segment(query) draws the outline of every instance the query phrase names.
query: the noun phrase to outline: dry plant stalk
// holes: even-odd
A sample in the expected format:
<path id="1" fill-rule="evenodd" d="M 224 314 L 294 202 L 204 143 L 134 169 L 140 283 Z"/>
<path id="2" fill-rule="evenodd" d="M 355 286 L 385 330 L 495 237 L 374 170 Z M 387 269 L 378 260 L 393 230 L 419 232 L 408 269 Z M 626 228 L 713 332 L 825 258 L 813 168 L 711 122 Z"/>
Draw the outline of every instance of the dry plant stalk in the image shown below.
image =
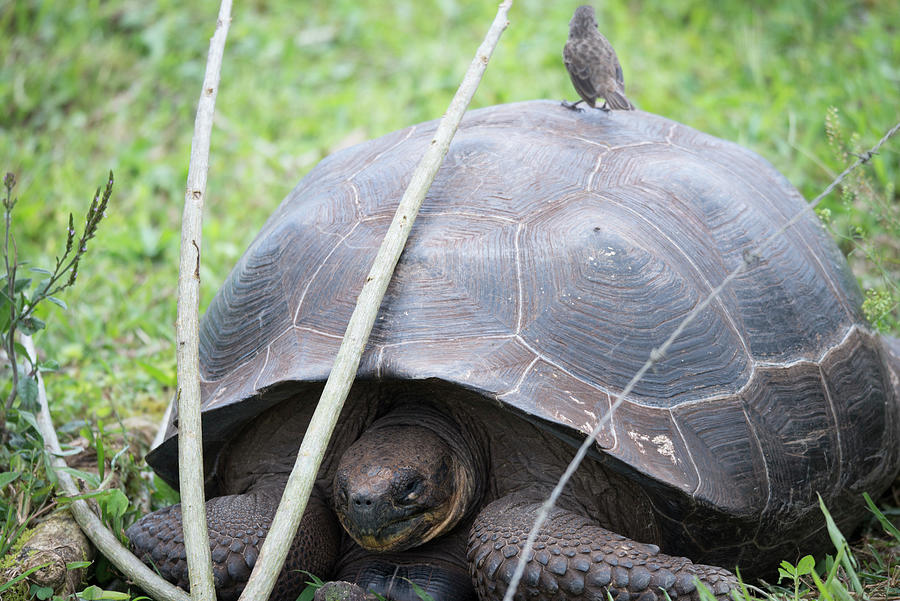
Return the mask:
<path id="1" fill-rule="evenodd" d="M 290 543 L 293 539 L 306 506 L 315 477 L 344 402 L 352 384 L 364 349 L 389 282 L 423 200 L 449 148 L 450 143 L 485 71 L 491 55 L 508 23 L 507 15 L 513 0 L 507 0 L 499 5 L 497 14 L 436 131 L 435 135 L 413 174 L 360 293 L 330 375 L 302 443 L 294 466 L 250 579 L 241 596 L 242 600 L 267 599 L 282 568 Z"/>
<path id="2" fill-rule="evenodd" d="M 208 173 L 210 139 L 225 43 L 230 23 L 231 0 L 222 0 L 214 33 L 211 39 L 205 75 L 196 116 L 186 188 L 182 227 L 176 326 L 177 392 L 179 419 L 179 477 L 184 535 L 191 594 L 193 600 L 215 601 L 215 592 L 206 520 L 203 473 L 199 355 L 199 311 L 200 255 L 202 232 L 202 211 Z"/>

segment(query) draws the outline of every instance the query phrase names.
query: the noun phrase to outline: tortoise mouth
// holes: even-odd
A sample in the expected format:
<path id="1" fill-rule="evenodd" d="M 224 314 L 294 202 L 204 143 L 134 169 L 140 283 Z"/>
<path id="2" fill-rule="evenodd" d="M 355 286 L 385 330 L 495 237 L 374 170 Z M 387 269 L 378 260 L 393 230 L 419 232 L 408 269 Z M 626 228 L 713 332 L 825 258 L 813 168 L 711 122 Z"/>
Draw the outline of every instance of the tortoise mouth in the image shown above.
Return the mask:
<path id="1" fill-rule="evenodd" d="M 349 524 L 344 524 L 345 529 L 358 544 L 367 550 L 380 552 L 391 551 L 403 551 L 416 546 L 427 540 L 428 531 L 435 522 L 433 513 L 426 512 L 403 517 L 373 529 L 367 528 L 354 528 Z"/>

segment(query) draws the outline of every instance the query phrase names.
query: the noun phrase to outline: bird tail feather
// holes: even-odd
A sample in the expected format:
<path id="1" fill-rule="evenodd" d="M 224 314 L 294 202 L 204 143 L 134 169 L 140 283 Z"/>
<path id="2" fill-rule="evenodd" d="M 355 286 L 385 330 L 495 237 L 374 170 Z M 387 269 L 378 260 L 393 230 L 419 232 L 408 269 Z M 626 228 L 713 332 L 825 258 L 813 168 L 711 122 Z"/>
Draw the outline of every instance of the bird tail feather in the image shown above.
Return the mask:
<path id="1" fill-rule="evenodd" d="M 627 98 L 624 94 L 618 91 L 612 91 L 605 99 L 609 107 L 615 110 L 634 110 L 634 106 Z"/>

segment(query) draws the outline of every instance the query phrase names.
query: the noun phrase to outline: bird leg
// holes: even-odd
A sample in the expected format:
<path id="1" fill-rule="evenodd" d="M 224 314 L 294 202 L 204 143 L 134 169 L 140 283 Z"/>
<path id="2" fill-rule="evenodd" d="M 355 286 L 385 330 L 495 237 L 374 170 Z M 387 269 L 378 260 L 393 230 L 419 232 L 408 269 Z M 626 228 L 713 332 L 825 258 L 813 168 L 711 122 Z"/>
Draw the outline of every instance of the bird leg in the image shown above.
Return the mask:
<path id="1" fill-rule="evenodd" d="M 584 101 L 581 99 L 575 102 L 571 102 L 564 100 L 561 101 L 561 105 L 569 109 L 574 111 L 583 112 L 583 109 L 577 106 L 579 104 Z"/>

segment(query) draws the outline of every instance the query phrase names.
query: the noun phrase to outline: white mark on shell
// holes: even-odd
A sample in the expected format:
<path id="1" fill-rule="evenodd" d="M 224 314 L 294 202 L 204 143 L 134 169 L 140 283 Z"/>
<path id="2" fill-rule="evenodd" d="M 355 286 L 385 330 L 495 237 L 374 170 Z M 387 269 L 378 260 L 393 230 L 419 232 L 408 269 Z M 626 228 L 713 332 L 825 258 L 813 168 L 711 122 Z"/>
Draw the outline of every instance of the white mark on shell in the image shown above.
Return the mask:
<path id="1" fill-rule="evenodd" d="M 633 431 L 628 431 L 628 435 L 632 440 L 635 444 L 641 454 L 646 454 L 646 450 L 643 443 L 646 442 L 650 442 L 650 438 L 648 435 L 637 432 L 632 430 Z"/>
<path id="2" fill-rule="evenodd" d="M 646 455 L 647 451 L 644 443 L 648 443 L 654 445 L 659 454 L 669 458 L 673 465 L 680 463 L 680 459 L 675 456 L 675 449 L 674 444 L 670 437 L 661 434 L 655 436 L 651 439 L 649 435 L 640 433 L 632 430 L 628 432 L 628 436 L 632 439 L 641 454 Z"/>
<path id="3" fill-rule="evenodd" d="M 675 456 L 675 449 L 674 444 L 668 436 L 660 434 L 654 437 L 651 442 L 657 446 L 657 452 L 662 455 L 668 457 L 675 466 L 681 461 Z"/>

